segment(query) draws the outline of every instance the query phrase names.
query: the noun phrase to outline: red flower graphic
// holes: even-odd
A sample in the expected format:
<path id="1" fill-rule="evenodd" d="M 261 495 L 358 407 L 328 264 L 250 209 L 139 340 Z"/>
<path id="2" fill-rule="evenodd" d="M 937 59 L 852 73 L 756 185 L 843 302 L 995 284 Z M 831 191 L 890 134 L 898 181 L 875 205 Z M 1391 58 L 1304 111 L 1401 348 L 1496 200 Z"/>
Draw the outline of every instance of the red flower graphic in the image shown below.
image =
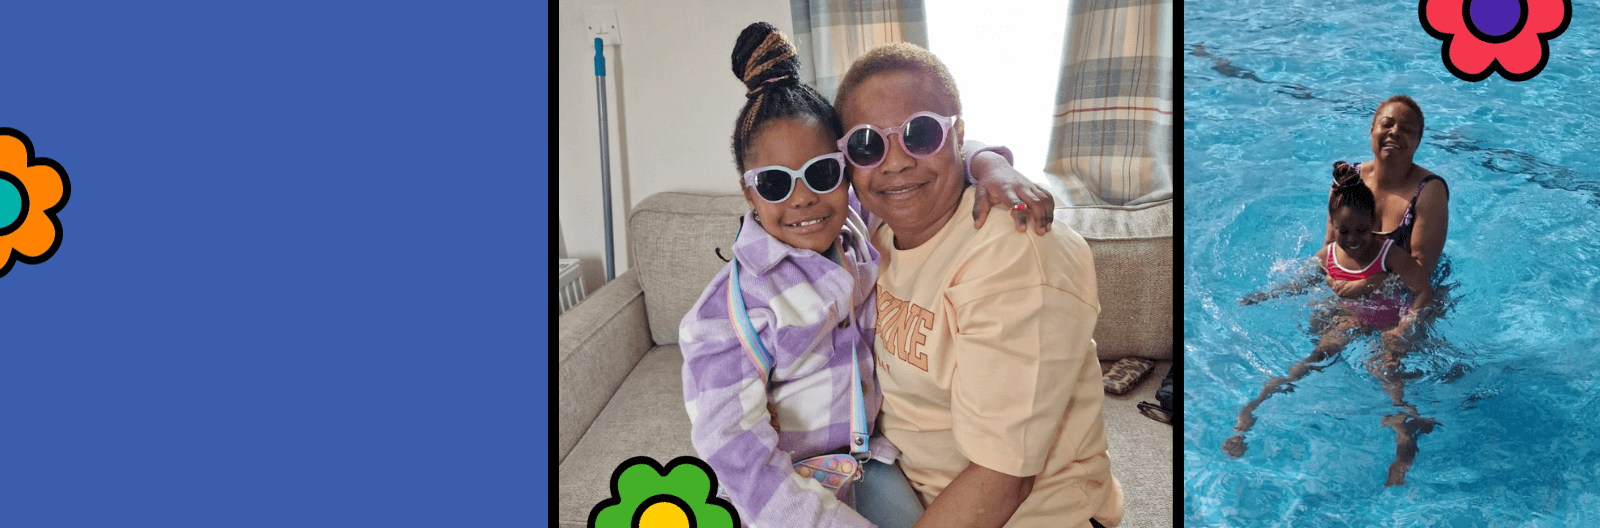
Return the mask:
<path id="1" fill-rule="evenodd" d="M 1440 53 L 1446 66 L 1457 77 L 1470 82 L 1482 81 L 1495 71 L 1510 81 L 1524 81 L 1532 78 L 1542 71 L 1549 58 L 1548 40 L 1556 38 L 1566 29 L 1571 19 L 1571 0 L 1422 0 L 1419 6 L 1419 16 L 1422 26 L 1432 36 L 1445 42 Z"/>

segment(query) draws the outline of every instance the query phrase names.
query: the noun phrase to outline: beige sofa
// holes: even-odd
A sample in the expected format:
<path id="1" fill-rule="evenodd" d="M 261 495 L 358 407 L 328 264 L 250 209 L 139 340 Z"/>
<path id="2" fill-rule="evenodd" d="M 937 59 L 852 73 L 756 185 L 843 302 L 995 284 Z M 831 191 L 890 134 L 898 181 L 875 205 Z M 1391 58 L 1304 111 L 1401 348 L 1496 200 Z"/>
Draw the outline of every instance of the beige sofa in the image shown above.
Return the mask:
<path id="1" fill-rule="evenodd" d="M 724 262 L 715 255 L 716 247 L 726 256 L 745 204 L 740 196 L 660 193 L 639 202 L 628 220 L 632 268 L 559 318 L 559 357 L 558 524 L 563 527 L 583 527 L 593 506 L 610 495 L 608 479 L 616 465 L 633 456 L 646 455 L 663 464 L 680 455 L 694 455 L 681 386 L 682 357 L 677 344 L 679 322 Z M 1156 369 L 1132 393 L 1122 396 L 1107 395 L 1104 410 L 1113 472 L 1124 487 L 1127 504 L 1123 527 L 1170 526 L 1173 514 L 1173 429 L 1139 414 L 1136 403 L 1153 400 L 1155 390 L 1172 365 L 1172 204 L 1168 201 L 1137 207 L 1062 208 L 1055 216 L 1088 239 L 1095 256 L 1102 314 L 1095 335 L 1103 369 L 1120 357 L 1140 356 L 1158 360 Z M 1005 216 L 991 216 L 990 221 L 1006 221 Z"/>

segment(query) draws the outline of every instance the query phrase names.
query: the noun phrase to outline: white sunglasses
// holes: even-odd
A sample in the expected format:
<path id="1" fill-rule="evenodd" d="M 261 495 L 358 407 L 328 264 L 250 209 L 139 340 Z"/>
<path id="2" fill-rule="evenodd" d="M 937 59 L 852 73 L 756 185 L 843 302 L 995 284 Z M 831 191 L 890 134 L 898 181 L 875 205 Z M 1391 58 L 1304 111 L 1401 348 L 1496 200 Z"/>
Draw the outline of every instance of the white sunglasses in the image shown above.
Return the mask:
<path id="1" fill-rule="evenodd" d="M 786 201 L 792 194 L 796 180 L 803 180 L 808 188 L 817 194 L 824 194 L 837 189 L 843 180 L 844 154 L 840 152 L 833 152 L 812 158 L 797 170 L 775 165 L 757 168 L 746 171 L 743 176 L 746 185 L 755 189 L 758 196 L 770 203 L 780 203 Z"/>

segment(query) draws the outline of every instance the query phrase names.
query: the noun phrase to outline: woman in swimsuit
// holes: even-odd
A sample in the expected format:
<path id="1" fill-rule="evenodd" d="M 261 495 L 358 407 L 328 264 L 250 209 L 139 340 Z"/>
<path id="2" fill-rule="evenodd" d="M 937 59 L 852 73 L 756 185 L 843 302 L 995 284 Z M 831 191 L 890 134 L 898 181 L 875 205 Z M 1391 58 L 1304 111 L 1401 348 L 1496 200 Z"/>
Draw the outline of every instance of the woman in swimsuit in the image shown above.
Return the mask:
<path id="1" fill-rule="evenodd" d="M 1443 179 L 1413 162 L 1414 156 L 1421 143 L 1424 120 L 1420 108 L 1414 100 L 1404 95 L 1396 95 L 1382 102 L 1375 113 L 1369 132 L 1374 160 L 1352 166 L 1341 162 L 1335 164 L 1335 174 L 1354 172 L 1373 194 L 1376 220 L 1382 231 L 1374 234 L 1386 238 L 1422 270 L 1432 276 L 1440 259 L 1448 228 L 1448 189 Z M 1381 382 L 1396 404 L 1409 412 L 1386 417 L 1383 423 L 1397 432 L 1397 460 L 1391 467 L 1387 485 L 1401 484 L 1416 452 L 1415 435 L 1429 433 L 1437 423 L 1417 415 L 1415 408 L 1402 401 L 1405 376 L 1400 373 L 1400 363 L 1409 347 L 1404 345 L 1415 323 L 1386 332 L 1385 344 L 1378 355 L 1368 362 L 1368 368 Z M 1341 298 L 1363 297 L 1377 291 L 1387 275 L 1382 273 L 1358 278 L 1327 275 L 1327 283 Z M 1270 380 L 1260 396 L 1241 412 L 1238 431 L 1242 433 L 1254 422 L 1249 413 L 1267 394 L 1280 391 L 1279 386 L 1300 378 L 1315 367 L 1303 361 L 1290 369 L 1290 377 Z M 1254 294 L 1241 300 L 1241 304 L 1250 304 L 1286 293 L 1305 293 L 1306 283 L 1298 281 L 1269 292 Z M 1245 447 L 1241 437 L 1236 436 L 1225 442 L 1224 449 L 1234 456 L 1242 454 Z M 1330 215 L 1325 244 L 1334 243 L 1339 236 L 1334 217 Z M 1413 310 L 1411 321 L 1429 318 L 1427 311 Z M 1339 192 L 1336 188 L 1330 191 L 1330 200 Z M 1314 353 L 1310 360 L 1327 357 Z"/>
<path id="2" fill-rule="evenodd" d="M 1405 250 L 1420 268 L 1433 276 L 1440 260 L 1448 229 L 1448 186 L 1441 177 L 1414 163 L 1414 156 L 1421 144 L 1425 118 L 1418 104 L 1406 95 L 1394 95 L 1379 105 L 1369 131 L 1373 160 L 1351 166 L 1375 195 L 1376 215 L 1383 231 L 1378 234 L 1393 240 L 1395 247 Z M 1384 346 L 1379 356 L 1368 363 L 1369 371 L 1379 378 L 1396 403 L 1408 409 L 1413 419 L 1405 420 L 1397 414 L 1386 418 L 1383 423 L 1397 432 L 1397 461 L 1391 467 L 1388 485 L 1403 484 L 1405 472 L 1416 452 L 1415 436 L 1429 432 L 1436 423 L 1417 416 L 1414 408 L 1401 401 L 1405 379 L 1399 374 L 1401 361 L 1410 349 L 1397 341 L 1395 346 Z M 1379 289 L 1384 277 L 1379 276 L 1353 281 L 1344 281 L 1329 277 L 1328 284 L 1342 297 L 1370 293 Z M 1325 242 L 1331 242 L 1336 236 L 1331 220 Z M 1433 315 L 1424 310 L 1417 317 L 1428 320 Z"/>
<path id="3" fill-rule="evenodd" d="M 1404 95 L 1395 95 L 1381 103 L 1369 131 L 1374 160 L 1352 166 L 1375 197 L 1376 212 L 1382 235 L 1388 237 L 1420 266 L 1431 274 L 1440 260 L 1448 229 L 1448 187 L 1443 179 L 1413 162 L 1414 155 L 1420 146 L 1424 121 L 1422 112 L 1414 100 Z M 1342 296 L 1376 291 L 1383 280 L 1381 276 L 1357 281 L 1329 280 L 1330 286 Z M 1324 244 L 1332 243 L 1337 236 L 1330 217 Z"/>

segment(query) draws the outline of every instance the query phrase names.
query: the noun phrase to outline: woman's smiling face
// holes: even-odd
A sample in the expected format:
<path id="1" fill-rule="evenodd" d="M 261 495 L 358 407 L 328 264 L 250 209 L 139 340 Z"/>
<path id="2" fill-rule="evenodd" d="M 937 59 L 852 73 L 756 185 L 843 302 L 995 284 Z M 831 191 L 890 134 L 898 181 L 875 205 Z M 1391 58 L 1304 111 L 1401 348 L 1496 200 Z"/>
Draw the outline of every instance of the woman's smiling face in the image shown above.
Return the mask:
<path id="1" fill-rule="evenodd" d="M 951 216 L 962 197 L 964 172 L 960 152 L 962 125 L 958 120 L 938 152 L 928 159 L 916 159 L 905 151 L 897 134 L 890 136 L 883 162 L 870 170 L 852 167 L 852 180 L 858 198 L 866 210 L 883 218 L 896 232 L 897 238 L 908 232 L 931 234 L 938 231 Z M 894 70 L 875 74 L 861 81 L 840 110 L 846 131 L 864 123 L 882 129 L 900 126 L 915 113 L 926 111 L 948 116 L 956 113 L 955 103 L 936 91 L 937 83 L 914 71 Z"/>
<path id="2" fill-rule="evenodd" d="M 848 206 L 847 182 L 842 182 L 831 191 L 820 194 L 813 192 L 803 180 L 794 181 L 790 196 L 781 203 L 769 203 L 756 194 L 754 189 L 745 184 L 741 175 L 740 181 L 746 201 L 758 214 L 762 227 L 771 235 L 790 246 L 822 253 L 838 238 L 846 217 Z M 795 117 L 775 120 L 763 125 L 752 139 L 744 166 L 748 169 L 779 165 L 797 171 L 814 158 L 837 151 L 833 141 L 819 122 L 809 117 Z"/>
<path id="3" fill-rule="evenodd" d="M 1422 131 L 1421 116 L 1407 105 L 1399 102 L 1392 102 L 1380 108 L 1375 116 L 1371 131 L 1371 147 L 1375 159 L 1381 162 L 1397 160 L 1410 162 L 1420 144 Z"/>

